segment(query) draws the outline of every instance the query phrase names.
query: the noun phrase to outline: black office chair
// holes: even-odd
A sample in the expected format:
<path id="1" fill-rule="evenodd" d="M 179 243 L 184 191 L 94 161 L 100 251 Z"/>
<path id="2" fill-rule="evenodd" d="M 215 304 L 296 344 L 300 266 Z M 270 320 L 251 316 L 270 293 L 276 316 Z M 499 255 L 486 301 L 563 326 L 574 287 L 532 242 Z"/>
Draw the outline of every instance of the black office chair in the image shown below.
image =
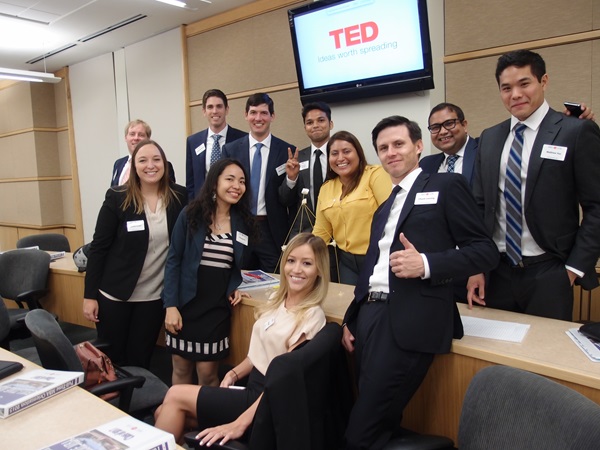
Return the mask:
<path id="1" fill-rule="evenodd" d="M 491 366 L 479 371 L 470 383 L 465 396 L 461 414 L 458 438 L 459 448 L 465 450 L 509 449 L 580 450 L 595 450 L 600 448 L 600 406 L 572 389 L 541 376 L 515 368 L 503 366 Z"/>
<path id="2" fill-rule="evenodd" d="M 15 301 L 21 310 L 26 304 L 30 310 L 36 309 L 41 307 L 39 301 L 48 293 L 47 284 L 49 270 L 50 258 L 49 254 L 41 250 L 21 249 L 17 249 L 0 254 L 0 295 L 8 299 Z"/>
<path id="3" fill-rule="evenodd" d="M 70 245 L 66 235 L 55 233 L 44 233 L 46 234 L 41 234 L 26 236 L 18 240 L 16 246 L 19 249 L 38 246 L 40 250 L 47 251 L 61 251 L 70 252 Z"/>
<path id="4" fill-rule="evenodd" d="M 89 391 L 98 396 L 111 392 L 120 391 L 120 396 L 110 402 L 129 414 L 139 418 L 144 418 L 156 407 L 162 403 L 168 388 L 160 379 L 147 370 L 139 367 L 115 367 L 119 380 L 103 383 L 93 387 Z M 39 355 L 42 366 L 47 369 L 58 370 L 83 371 L 81 363 L 72 344 L 65 335 L 56 320 L 46 310 L 38 309 L 28 313 L 25 319 L 26 325 L 30 332 Z"/>
<path id="5" fill-rule="evenodd" d="M 349 380 L 344 380 L 345 360 L 340 344 L 341 338 L 341 327 L 334 323 L 328 323 L 314 338 L 298 349 L 275 358 L 269 366 L 265 379 L 265 389 L 259 405 L 248 441 L 233 441 L 222 446 L 214 443 L 210 448 L 234 450 L 326 450 L 339 448 L 343 437 L 343 433 L 350 405 L 346 400 L 350 398 L 349 391 L 350 387 Z M 195 437 L 198 431 L 185 434 L 186 443 L 192 448 L 200 449 Z"/>

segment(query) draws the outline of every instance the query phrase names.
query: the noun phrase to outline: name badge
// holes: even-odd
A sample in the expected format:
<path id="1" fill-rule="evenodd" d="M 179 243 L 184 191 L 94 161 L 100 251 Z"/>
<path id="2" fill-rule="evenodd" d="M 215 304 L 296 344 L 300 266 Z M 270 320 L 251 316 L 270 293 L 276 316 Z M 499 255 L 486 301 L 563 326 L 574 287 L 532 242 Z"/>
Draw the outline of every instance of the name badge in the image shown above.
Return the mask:
<path id="1" fill-rule="evenodd" d="M 143 220 L 137 220 L 135 221 L 128 221 L 127 224 L 127 231 L 130 232 L 143 231 L 145 228 L 145 224 Z"/>
<path id="2" fill-rule="evenodd" d="M 203 143 L 195 149 L 196 156 L 197 154 L 198 156 L 201 152 L 205 151 L 205 144 Z"/>
<path id="3" fill-rule="evenodd" d="M 277 175 L 280 176 L 286 172 L 286 164 L 284 163 L 276 168 Z"/>
<path id="4" fill-rule="evenodd" d="M 542 158 L 560 161 L 564 161 L 566 156 L 567 151 L 567 147 L 560 146 L 556 146 L 545 144 L 542 149 L 541 156 Z"/>
<path id="5" fill-rule="evenodd" d="M 437 204 L 439 194 L 438 190 L 434 192 L 425 192 L 417 193 L 416 195 L 414 205 L 418 205 Z"/>
<path id="6" fill-rule="evenodd" d="M 300 162 L 299 170 L 304 170 L 309 168 L 309 161 L 308 160 Z"/>
<path id="7" fill-rule="evenodd" d="M 272 318 L 266 322 L 265 325 L 264 329 L 266 330 L 272 326 L 275 322 L 275 318 Z"/>
<path id="8" fill-rule="evenodd" d="M 236 234 L 236 241 L 241 243 L 242 245 L 247 246 L 248 246 L 248 236 L 243 233 L 238 231 Z"/>

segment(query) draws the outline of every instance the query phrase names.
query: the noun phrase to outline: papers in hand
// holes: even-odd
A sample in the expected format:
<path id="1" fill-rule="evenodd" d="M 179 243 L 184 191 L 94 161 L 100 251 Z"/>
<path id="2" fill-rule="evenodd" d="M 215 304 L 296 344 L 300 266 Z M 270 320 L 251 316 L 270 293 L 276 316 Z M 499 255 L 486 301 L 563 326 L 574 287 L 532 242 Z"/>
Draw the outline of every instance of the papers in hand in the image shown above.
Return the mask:
<path id="1" fill-rule="evenodd" d="M 124 450 L 128 449 L 145 450 L 171 450 L 177 448 L 173 435 L 153 427 L 132 417 L 122 417 L 89 430 L 47 447 L 41 450 L 63 450 L 86 449 L 115 449 Z"/>
<path id="2" fill-rule="evenodd" d="M 240 290 L 247 290 L 279 285 L 279 280 L 276 278 L 261 270 L 255 270 L 251 271 L 242 271 L 242 276 L 243 280 L 241 285 L 239 287 Z"/>
<path id="3" fill-rule="evenodd" d="M 577 328 L 573 328 L 566 331 L 566 333 L 585 354 L 588 358 L 594 362 L 600 362 L 600 342 L 596 341 L 581 334 Z"/>
<path id="4" fill-rule="evenodd" d="M 530 327 L 530 324 L 524 324 L 509 322 L 484 319 L 467 316 L 461 316 L 465 335 L 521 343 Z"/>

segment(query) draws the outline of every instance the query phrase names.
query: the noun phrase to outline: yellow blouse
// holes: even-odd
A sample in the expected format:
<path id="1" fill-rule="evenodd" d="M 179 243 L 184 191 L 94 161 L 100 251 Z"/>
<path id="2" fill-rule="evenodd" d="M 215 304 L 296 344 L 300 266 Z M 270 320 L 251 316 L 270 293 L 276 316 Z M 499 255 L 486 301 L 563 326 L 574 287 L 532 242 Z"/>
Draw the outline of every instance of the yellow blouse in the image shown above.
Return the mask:
<path id="1" fill-rule="evenodd" d="M 313 234 L 320 237 L 327 243 L 333 238 L 341 250 L 358 255 L 365 255 L 368 247 L 371 223 L 375 211 L 390 195 L 392 188 L 392 183 L 388 174 L 378 165 L 367 165 L 357 188 L 340 201 L 342 190 L 342 183 L 338 177 L 323 184 L 318 197 L 316 219 Z"/>

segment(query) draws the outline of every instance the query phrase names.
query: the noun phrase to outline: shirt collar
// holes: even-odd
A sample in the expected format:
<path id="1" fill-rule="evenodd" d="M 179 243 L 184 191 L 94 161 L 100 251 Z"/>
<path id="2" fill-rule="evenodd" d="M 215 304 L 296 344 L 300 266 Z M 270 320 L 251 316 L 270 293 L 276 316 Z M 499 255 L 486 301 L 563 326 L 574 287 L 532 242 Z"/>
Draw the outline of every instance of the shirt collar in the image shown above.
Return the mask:
<path id="1" fill-rule="evenodd" d="M 511 115 L 511 130 L 514 129 L 515 125 L 519 123 L 523 123 L 530 129 L 534 131 L 538 129 L 542 121 L 548 112 L 549 110 L 549 106 L 545 99 L 541 106 L 529 116 L 526 120 L 522 121 Z"/>
<path id="2" fill-rule="evenodd" d="M 270 149 L 270 147 L 272 135 L 269 132 L 269 135 L 262 141 L 260 142 L 268 149 Z M 249 138 L 250 148 L 254 147 L 259 141 L 258 141 L 250 134 L 249 133 Z"/>
<path id="3" fill-rule="evenodd" d="M 228 129 L 228 125 L 226 125 L 220 132 L 216 133 L 213 132 L 210 128 L 209 126 L 208 131 L 208 135 L 206 136 L 210 139 L 213 135 L 218 134 L 222 137 L 225 137 L 227 133 Z"/>
<path id="4" fill-rule="evenodd" d="M 417 178 L 422 171 L 420 167 L 407 174 L 405 177 L 399 184 L 403 191 L 409 192 Z"/>

